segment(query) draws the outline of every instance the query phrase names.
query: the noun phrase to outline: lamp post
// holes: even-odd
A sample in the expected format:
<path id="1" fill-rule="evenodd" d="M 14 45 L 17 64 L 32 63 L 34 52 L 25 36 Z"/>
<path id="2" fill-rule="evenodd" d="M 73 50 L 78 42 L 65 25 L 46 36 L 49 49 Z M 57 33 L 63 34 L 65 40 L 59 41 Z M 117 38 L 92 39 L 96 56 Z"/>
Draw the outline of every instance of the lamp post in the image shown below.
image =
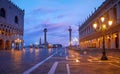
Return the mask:
<path id="1" fill-rule="evenodd" d="M 103 42 L 102 40 L 103 44 L 103 48 L 101 60 L 108 60 L 107 56 L 106 56 L 105 43 L 105 31 L 111 26 L 113 22 L 110 20 L 111 21 L 106 21 L 108 23 L 105 23 L 105 18 L 103 17 L 100 18 L 100 23 L 99 21 L 100 25 L 97 24 L 99 23 L 95 23 L 94 22 L 93 27 L 95 30 L 95 31 L 99 31 L 102 32 Z"/>
<path id="2" fill-rule="evenodd" d="M 19 48 L 19 44 L 22 42 L 21 39 L 20 40 L 19 38 L 15 40 L 16 46 L 16 48 L 20 49 Z"/>

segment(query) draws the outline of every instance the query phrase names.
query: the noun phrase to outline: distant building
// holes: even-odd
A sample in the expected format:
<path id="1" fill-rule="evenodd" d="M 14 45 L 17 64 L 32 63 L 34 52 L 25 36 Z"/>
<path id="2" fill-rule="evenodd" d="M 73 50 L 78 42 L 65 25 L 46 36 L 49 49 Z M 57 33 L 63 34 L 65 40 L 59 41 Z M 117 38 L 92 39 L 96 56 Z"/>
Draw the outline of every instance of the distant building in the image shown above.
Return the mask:
<path id="1" fill-rule="evenodd" d="M 23 46 L 24 40 L 23 40 L 24 24 L 24 10 L 21 9 L 14 4 L 9 0 L 0 0 L 0 49 L 9 49 L 13 46 L 16 47 Z"/>
<path id="2" fill-rule="evenodd" d="M 103 2 L 103 4 L 96 10 L 95 11 L 83 24 L 79 27 L 79 33 L 80 47 L 83 48 L 102 48 L 103 46 L 103 36 L 102 38 L 103 33 L 101 32 L 96 32 L 94 28 L 93 29 L 93 24 L 95 23 L 97 24 L 96 28 L 97 27 L 101 25 L 100 21 L 101 17 L 104 17 L 105 19 L 104 18 L 105 22 L 103 23 L 108 24 L 107 20 L 108 22 L 108 20 L 112 20 L 113 22 L 111 26 L 112 27 L 105 26 L 103 26 L 107 28 L 107 29 L 104 34 L 105 34 L 105 48 L 110 49 L 117 49 L 119 48 L 120 50 L 120 0 L 105 0 L 107 1 Z"/>
<path id="3" fill-rule="evenodd" d="M 62 48 L 62 45 L 60 44 L 53 44 L 52 47 L 55 48 Z"/>

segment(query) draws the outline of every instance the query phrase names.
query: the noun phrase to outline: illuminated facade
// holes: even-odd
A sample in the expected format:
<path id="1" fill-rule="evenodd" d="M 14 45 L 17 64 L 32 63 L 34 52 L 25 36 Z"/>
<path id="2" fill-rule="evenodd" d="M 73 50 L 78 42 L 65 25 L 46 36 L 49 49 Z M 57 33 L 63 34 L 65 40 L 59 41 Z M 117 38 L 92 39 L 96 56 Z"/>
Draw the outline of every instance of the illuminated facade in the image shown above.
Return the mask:
<path id="1" fill-rule="evenodd" d="M 24 10 L 22 10 L 14 4 L 9 0 L 0 0 L 0 49 L 10 49 L 13 47 L 11 46 L 17 47 L 21 46 L 22 47 L 24 42 L 23 39 L 24 23 Z"/>
<path id="2" fill-rule="evenodd" d="M 105 20 L 104 24 L 109 24 L 106 22 L 110 20 L 112 21 L 112 25 L 110 27 L 106 26 L 106 30 L 104 31 L 105 44 L 105 48 L 108 49 L 120 49 L 120 0 L 107 0 L 104 2 L 103 3 L 97 10 L 96 8 L 95 12 L 79 27 L 79 35 L 80 47 L 83 48 L 102 48 L 103 46 L 103 32 L 101 31 L 99 31 L 99 32 L 94 29 L 93 26 L 93 24 L 95 24 L 96 22 L 97 26 L 94 26 L 95 27 L 102 25 L 102 23 L 100 21 L 101 17 L 102 17 L 106 18 L 103 20 Z"/>

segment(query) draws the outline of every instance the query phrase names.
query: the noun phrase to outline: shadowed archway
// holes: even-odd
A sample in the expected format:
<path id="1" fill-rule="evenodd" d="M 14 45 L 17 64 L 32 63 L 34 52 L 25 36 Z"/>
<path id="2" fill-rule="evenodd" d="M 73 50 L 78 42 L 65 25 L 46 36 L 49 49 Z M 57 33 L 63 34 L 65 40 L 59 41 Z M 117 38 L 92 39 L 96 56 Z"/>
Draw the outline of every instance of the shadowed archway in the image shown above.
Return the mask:
<path id="1" fill-rule="evenodd" d="M 5 49 L 11 49 L 11 43 L 8 39 L 5 44 Z"/>
<path id="2" fill-rule="evenodd" d="M 0 50 L 3 50 L 4 48 L 4 42 L 1 38 L 0 40 Z"/>

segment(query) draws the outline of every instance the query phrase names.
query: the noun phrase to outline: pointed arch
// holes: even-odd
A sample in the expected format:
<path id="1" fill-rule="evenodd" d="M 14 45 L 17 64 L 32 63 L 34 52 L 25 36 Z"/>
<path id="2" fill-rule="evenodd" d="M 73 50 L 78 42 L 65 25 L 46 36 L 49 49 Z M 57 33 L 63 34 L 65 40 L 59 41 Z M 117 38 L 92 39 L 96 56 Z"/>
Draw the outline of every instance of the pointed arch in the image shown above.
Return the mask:
<path id="1" fill-rule="evenodd" d="M 16 16 L 15 15 L 14 22 L 18 24 L 18 16 Z"/>
<path id="2" fill-rule="evenodd" d="M 0 16 L 5 18 L 6 16 L 6 12 L 4 8 L 1 8 L 0 11 Z"/>

